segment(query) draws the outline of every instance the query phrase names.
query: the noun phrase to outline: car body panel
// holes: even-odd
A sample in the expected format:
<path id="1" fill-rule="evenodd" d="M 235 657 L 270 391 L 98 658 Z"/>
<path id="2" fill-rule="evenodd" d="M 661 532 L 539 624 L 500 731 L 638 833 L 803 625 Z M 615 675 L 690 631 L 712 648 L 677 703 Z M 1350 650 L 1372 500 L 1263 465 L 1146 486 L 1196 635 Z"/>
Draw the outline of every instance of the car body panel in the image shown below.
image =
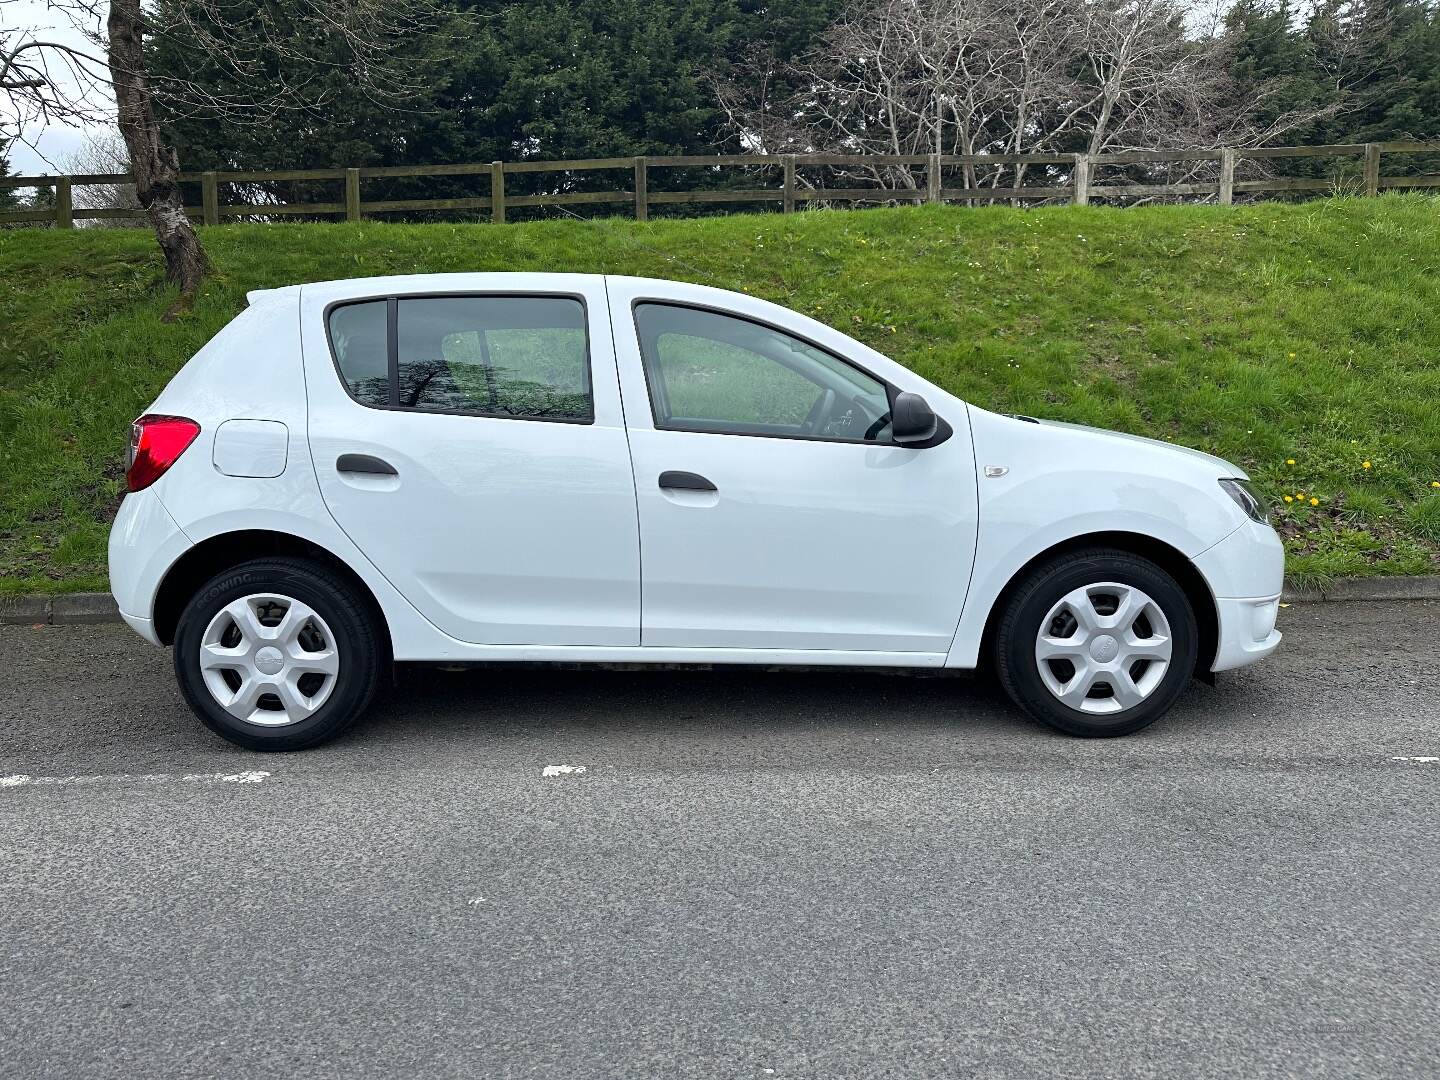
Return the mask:
<path id="1" fill-rule="evenodd" d="M 1194 563 L 1218 599 L 1278 596 L 1283 585 L 1284 569 L 1284 547 L 1273 528 L 1246 519 L 1237 529 L 1193 557 Z"/>
<path id="2" fill-rule="evenodd" d="M 633 483 L 602 278 L 557 275 L 469 274 L 350 281 L 304 287 L 300 318 L 310 392 L 309 439 L 314 468 L 327 509 L 347 535 L 428 620 L 453 639 L 479 644 L 638 645 L 640 640 L 640 566 Z M 594 423 L 556 422 L 369 407 L 352 399 L 338 377 L 326 333 L 325 312 L 334 303 L 362 298 L 428 296 L 450 293 L 549 295 L 581 298 L 587 311 Z M 341 473 L 336 464 L 342 454 L 372 455 L 392 464 L 398 475 L 386 478 Z"/>
<path id="3" fill-rule="evenodd" d="M 1274 530 L 1248 520 L 1243 526 L 1196 557 L 1194 562 L 1215 595 L 1219 628 L 1217 653 L 1210 670 L 1218 672 L 1252 664 L 1272 652 L 1279 645 L 1282 635 L 1275 629 L 1284 574 L 1284 548 Z"/>
<path id="4" fill-rule="evenodd" d="M 964 403 L 932 394 L 932 405 L 956 429 L 949 441 L 921 451 L 882 443 L 656 429 L 632 309 L 637 302 L 656 301 L 724 310 L 813 342 L 885 381 L 897 376 L 906 390 L 915 385 L 909 373 L 823 325 L 763 301 L 698 286 L 631 278 L 610 278 L 609 289 L 618 364 L 634 465 L 641 534 L 645 646 L 878 650 L 899 653 L 947 652 L 969 578 L 975 543 L 974 469 Z M 662 491 L 657 478 L 667 470 L 693 472 L 715 484 L 716 493 Z"/>
<path id="5" fill-rule="evenodd" d="M 979 480 L 981 529 L 974 580 L 949 654 L 948 666 L 966 668 L 976 666 L 987 621 L 1002 591 L 1033 558 L 1077 538 L 1100 533 L 1129 533 L 1160 541 L 1191 560 L 1252 523 L 1216 482 L 1220 476 L 1244 475 L 1223 460 L 1160 442 L 1073 425 L 1044 423 L 970 408 Z M 1267 556 L 1256 576 L 1278 594 L 1284 569 Z M 1005 470 L 998 476 L 985 476 L 986 470 Z M 1254 529 L 1275 536 L 1266 525 Z"/>
<path id="6" fill-rule="evenodd" d="M 149 642 L 159 644 L 152 622 L 153 602 L 167 571 L 193 544 L 162 503 L 157 492 L 152 487 L 124 496 L 108 538 L 108 560 L 113 594 L 122 617 Z"/>

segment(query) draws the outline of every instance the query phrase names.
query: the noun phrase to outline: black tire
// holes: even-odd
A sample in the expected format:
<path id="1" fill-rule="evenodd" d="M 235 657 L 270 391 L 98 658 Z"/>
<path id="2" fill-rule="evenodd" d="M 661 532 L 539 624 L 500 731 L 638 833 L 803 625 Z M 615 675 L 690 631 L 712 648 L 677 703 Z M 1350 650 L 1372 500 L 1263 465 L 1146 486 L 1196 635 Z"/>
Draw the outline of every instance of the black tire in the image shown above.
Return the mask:
<path id="1" fill-rule="evenodd" d="M 212 578 L 189 601 L 179 619 L 174 642 L 173 659 L 180 688 L 192 710 L 209 729 L 231 742 L 255 751 L 291 751 L 314 747 L 337 736 L 357 720 L 373 699 L 386 653 L 371 608 L 350 585 L 321 564 L 300 558 L 273 557 L 240 564 Z M 273 593 L 307 603 L 327 623 L 340 664 L 329 696 L 312 715 L 295 722 L 272 727 L 248 722 L 226 711 L 207 687 L 201 672 L 199 650 L 205 631 L 216 614 L 231 601 L 258 593 Z"/>
<path id="2" fill-rule="evenodd" d="M 1115 549 L 1092 549 L 1061 555 L 1032 570 L 1014 591 L 1000 617 L 994 640 L 995 669 L 1008 695 L 1030 716 L 1065 733 L 1083 737 L 1113 737 L 1131 734 L 1152 724 L 1169 710 L 1194 674 L 1199 640 L 1197 621 L 1185 591 L 1166 570 L 1141 556 Z M 1108 714 L 1094 714 L 1069 707 L 1046 688 L 1035 653 L 1042 622 L 1058 602 L 1074 589 L 1109 581 L 1138 588 L 1152 597 L 1169 623 L 1172 652 L 1169 667 L 1145 699 L 1131 708 Z"/>

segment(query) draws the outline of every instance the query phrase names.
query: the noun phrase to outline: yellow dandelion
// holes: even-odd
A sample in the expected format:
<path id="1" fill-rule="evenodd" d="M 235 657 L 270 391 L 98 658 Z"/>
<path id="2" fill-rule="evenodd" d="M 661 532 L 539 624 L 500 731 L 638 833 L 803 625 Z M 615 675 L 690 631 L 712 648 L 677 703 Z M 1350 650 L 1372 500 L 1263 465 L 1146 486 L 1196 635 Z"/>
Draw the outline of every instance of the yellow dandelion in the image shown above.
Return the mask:
<path id="1" fill-rule="evenodd" d="M 1289 495 L 1284 495 L 1283 499 L 1285 503 L 1290 503 L 1294 502 L 1294 498 Z"/>
<path id="2" fill-rule="evenodd" d="M 1372 468 L 1372 463 L 1368 460 L 1362 461 L 1362 469 L 1369 470 Z"/>
<path id="3" fill-rule="evenodd" d="M 1298 355 L 1294 352 L 1288 352 L 1288 358 L 1295 359 Z"/>
<path id="4" fill-rule="evenodd" d="M 1313 497 L 1309 500 L 1310 506 L 1318 506 L 1320 501 L 1318 498 Z"/>
<path id="5" fill-rule="evenodd" d="M 1289 466 L 1293 466 L 1296 464 L 1296 460 L 1293 458 L 1287 458 L 1285 463 Z"/>
<path id="6" fill-rule="evenodd" d="M 1432 481 L 1430 485 L 1431 488 L 1440 488 L 1440 481 Z"/>

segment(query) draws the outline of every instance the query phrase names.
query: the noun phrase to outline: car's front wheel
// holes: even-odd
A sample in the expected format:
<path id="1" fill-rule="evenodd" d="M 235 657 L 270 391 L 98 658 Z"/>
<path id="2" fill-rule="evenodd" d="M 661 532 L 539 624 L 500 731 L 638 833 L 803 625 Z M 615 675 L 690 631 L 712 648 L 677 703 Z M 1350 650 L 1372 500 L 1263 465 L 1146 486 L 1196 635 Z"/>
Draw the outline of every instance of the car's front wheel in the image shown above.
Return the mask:
<path id="1" fill-rule="evenodd" d="M 1065 554 L 1033 570 L 1018 586 L 1001 615 L 994 641 L 998 675 L 1011 698 L 1033 717 L 1070 734 L 1095 737 L 1127 735 L 1152 724 L 1171 707 L 1194 672 L 1199 638 L 1195 616 L 1184 590 L 1166 570 L 1147 559 L 1120 550 L 1096 549 Z"/>
<path id="2" fill-rule="evenodd" d="M 374 694 L 384 654 L 372 614 L 350 585 L 319 564 L 300 559 L 274 558 L 245 563 L 219 574 L 198 591 L 181 614 L 174 641 L 174 663 L 180 687 L 192 709 L 210 729 L 230 741 L 254 750 L 297 750 L 313 746 L 337 736 L 363 712 Z"/>

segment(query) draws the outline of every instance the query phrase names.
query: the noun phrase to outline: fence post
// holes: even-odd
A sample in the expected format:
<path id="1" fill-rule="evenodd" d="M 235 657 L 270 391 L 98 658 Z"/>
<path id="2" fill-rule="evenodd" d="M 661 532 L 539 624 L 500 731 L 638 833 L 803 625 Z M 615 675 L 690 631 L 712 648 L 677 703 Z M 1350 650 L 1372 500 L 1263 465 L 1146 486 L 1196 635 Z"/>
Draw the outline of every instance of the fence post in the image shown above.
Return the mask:
<path id="1" fill-rule="evenodd" d="M 637 221 L 646 221 L 648 217 L 648 192 L 647 159 L 643 156 L 635 157 L 634 170 L 634 194 L 635 216 Z"/>
<path id="2" fill-rule="evenodd" d="M 928 154 L 927 174 L 926 201 L 931 203 L 940 202 L 941 182 L 940 153 L 935 153 Z"/>
<path id="3" fill-rule="evenodd" d="M 1090 167 L 1091 163 L 1089 155 L 1085 154 L 1076 154 L 1073 173 L 1073 205 L 1087 205 L 1089 196 Z"/>
<path id="4" fill-rule="evenodd" d="M 57 228 L 70 229 L 74 228 L 71 180 L 68 176 L 57 177 L 55 188 L 55 218 Z"/>
<path id="5" fill-rule="evenodd" d="M 491 183 L 492 221 L 497 224 L 504 224 L 506 220 L 505 195 L 505 187 L 502 161 L 497 160 L 492 162 L 491 169 Z"/>
<path id="6" fill-rule="evenodd" d="M 1364 178 L 1365 195 L 1374 197 L 1379 194 L 1380 164 L 1381 147 L 1376 143 L 1367 143 L 1365 147 Z"/>
<path id="7" fill-rule="evenodd" d="M 202 172 L 201 184 L 202 196 L 202 209 L 203 223 L 208 226 L 213 225 L 218 225 L 219 220 L 218 209 L 218 193 L 216 173 L 212 171 Z"/>
<path id="8" fill-rule="evenodd" d="M 1218 196 L 1219 203 L 1223 205 L 1231 205 L 1233 201 L 1236 154 L 1235 150 L 1224 147 L 1221 151 Z"/>
<path id="9" fill-rule="evenodd" d="M 795 209 L 795 178 L 796 160 L 794 154 L 786 154 L 781 157 L 784 171 L 783 186 L 783 213 L 792 213 Z"/>
<path id="10" fill-rule="evenodd" d="M 347 221 L 360 221 L 360 170 L 356 168 L 347 168 L 345 172 L 344 191 L 345 216 Z"/>

